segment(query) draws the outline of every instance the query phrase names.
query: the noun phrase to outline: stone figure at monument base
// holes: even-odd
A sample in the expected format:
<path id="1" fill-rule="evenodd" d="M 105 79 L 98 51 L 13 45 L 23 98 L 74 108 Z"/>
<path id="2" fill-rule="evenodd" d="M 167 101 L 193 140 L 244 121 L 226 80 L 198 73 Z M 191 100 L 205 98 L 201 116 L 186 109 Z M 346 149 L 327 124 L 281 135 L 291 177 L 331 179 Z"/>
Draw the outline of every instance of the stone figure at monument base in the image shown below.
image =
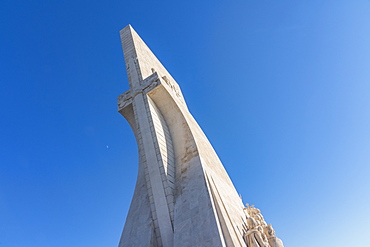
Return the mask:
<path id="1" fill-rule="evenodd" d="M 247 226 L 248 230 L 246 231 L 244 235 L 244 239 L 247 244 L 248 247 L 266 247 L 268 246 L 267 239 L 265 235 L 262 231 L 262 229 L 253 218 L 247 218 Z"/>
<path id="2" fill-rule="evenodd" d="M 119 247 L 198 247 L 239 246 L 244 247 L 279 246 L 283 245 L 270 245 L 277 239 L 271 226 L 266 224 L 259 210 L 251 206 L 245 207 L 216 153 L 203 132 L 189 111 L 179 85 L 155 56 L 130 25 L 120 31 L 130 89 L 118 97 L 118 110 L 126 119 L 132 128 L 138 145 L 139 157 L 139 163 L 136 187 L 134 193 L 120 241 Z"/>

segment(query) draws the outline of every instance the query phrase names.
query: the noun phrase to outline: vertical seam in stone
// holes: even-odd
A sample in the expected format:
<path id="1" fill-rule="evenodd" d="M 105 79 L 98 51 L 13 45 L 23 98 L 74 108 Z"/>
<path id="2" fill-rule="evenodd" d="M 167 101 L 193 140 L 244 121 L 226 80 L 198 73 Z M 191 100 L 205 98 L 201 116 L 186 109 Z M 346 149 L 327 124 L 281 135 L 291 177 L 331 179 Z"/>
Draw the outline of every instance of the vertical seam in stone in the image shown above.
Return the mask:
<path id="1" fill-rule="evenodd" d="M 234 230 L 235 235 L 238 236 L 238 234 L 232 221 L 227 210 L 223 201 L 218 190 L 214 181 L 212 177 L 211 176 L 212 184 L 213 186 L 211 187 L 214 187 L 216 192 L 218 196 L 220 201 L 221 201 L 222 207 L 223 207 L 225 212 L 226 212 L 226 215 L 231 225 L 233 230 Z M 239 241 L 240 246 L 242 246 L 242 244 L 239 238 L 240 237 L 237 237 L 238 243 Z M 212 188 L 211 189 L 212 191 Z"/>

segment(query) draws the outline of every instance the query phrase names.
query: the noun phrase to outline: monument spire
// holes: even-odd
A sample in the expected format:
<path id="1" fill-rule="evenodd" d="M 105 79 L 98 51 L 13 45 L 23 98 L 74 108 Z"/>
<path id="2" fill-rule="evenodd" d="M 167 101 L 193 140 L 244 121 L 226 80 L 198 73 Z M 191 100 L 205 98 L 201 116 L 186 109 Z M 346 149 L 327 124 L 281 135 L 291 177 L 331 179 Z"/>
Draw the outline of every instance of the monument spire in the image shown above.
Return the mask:
<path id="1" fill-rule="evenodd" d="M 157 247 L 210 246 L 214 247 L 223 246 L 247 246 L 248 240 L 251 244 L 256 239 L 262 239 L 266 245 L 248 245 L 248 247 L 270 246 L 272 247 L 283 245 L 269 245 L 268 232 L 264 233 L 267 225 L 258 209 L 251 207 L 244 208 L 243 204 L 229 177 L 214 150 L 203 132 L 188 110 L 180 88 L 177 83 L 130 25 L 120 31 L 130 89 L 118 97 L 118 110 L 128 121 L 135 135 L 139 152 L 139 164 L 137 181 L 134 194 L 120 241 L 119 247 Z"/>

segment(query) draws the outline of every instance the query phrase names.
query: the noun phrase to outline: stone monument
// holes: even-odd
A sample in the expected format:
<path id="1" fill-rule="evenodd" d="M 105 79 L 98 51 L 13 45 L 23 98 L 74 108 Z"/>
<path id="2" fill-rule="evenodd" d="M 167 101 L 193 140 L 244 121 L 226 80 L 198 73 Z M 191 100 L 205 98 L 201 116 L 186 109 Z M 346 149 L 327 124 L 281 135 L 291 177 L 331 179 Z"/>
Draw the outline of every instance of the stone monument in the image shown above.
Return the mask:
<path id="1" fill-rule="evenodd" d="M 264 246 L 283 247 L 281 240 L 276 237 L 271 225 L 267 225 L 258 209 L 252 206 L 244 207 L 242 201 L 218 157 L 205 135 L 189 111 L 179 86 L 177 83 L 130 25 L 120 31 L 130 89 L 118 97 L 118 110 L 128 121 L 135 135 L 139 152 L 139 163 L 137 181 L 133 197 L 118 247 L 218 247 L 225 246 L 260 247 Z"/>

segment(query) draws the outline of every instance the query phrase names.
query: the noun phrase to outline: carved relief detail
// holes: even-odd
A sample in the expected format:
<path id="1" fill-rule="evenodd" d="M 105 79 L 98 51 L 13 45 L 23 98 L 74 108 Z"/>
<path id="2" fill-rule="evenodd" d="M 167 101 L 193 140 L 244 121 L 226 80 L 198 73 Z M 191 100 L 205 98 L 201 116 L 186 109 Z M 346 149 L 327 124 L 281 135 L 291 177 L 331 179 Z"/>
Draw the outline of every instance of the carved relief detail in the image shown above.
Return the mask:
<path id="1" fill-rule="evenodd" d="M 172 90 L 177 97 L 182 100 L 182 96 L 181 95 L 180 90 L 177 85 L 176 86 L 173 82 L 172 84 L 171 81 L 166 77 L 168 76 L 163 76 L 162 78 L 166 83 Z"/>
<path id="2" fill-rule="evenodd" d="M 248 247 L 284 247 L 281 240 L 275 236 L 275 232 L 271 224 L 267 224 L 264 219 L 262 215 L 260 210 L 252 205 L 246 204 L 247 207 L 243 208 L 246 214 L 246 223 L 244 226 L 244 233 L 243 238 Z"/>

